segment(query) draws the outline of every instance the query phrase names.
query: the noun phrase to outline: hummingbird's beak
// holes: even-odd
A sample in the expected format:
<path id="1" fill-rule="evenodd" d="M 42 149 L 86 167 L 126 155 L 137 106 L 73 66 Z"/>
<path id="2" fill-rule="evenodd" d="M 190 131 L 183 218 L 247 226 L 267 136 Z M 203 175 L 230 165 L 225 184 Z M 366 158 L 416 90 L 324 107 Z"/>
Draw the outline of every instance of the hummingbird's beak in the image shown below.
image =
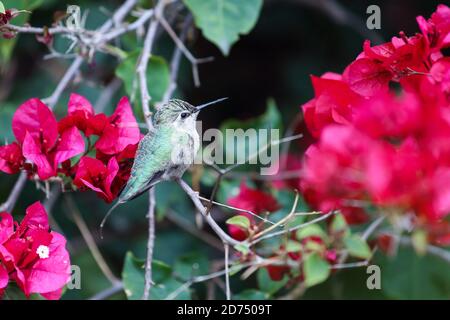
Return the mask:
<path id="1" fill-rule="evenodd" d="M 206 107 L 217 103 L 228 99 L 228 97 L 223 97 L 225 98 L 221 98 L 204 104 L 197 106 L 196 107 L 196 112 L 198 112 L 202 109 Z"/>

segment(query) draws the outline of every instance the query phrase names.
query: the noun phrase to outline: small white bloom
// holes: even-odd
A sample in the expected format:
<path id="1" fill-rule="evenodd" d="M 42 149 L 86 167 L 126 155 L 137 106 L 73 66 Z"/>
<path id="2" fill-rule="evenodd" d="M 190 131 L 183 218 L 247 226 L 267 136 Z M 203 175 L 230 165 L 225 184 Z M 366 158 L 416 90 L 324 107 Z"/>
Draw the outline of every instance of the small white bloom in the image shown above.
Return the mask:
<path id="1" fill-rule="evenodd" d="M 36 252 L 42 260 L 43 259 L 49 258 L 49 247 L 44 245 L 40 245 L 37 249 Z"/>

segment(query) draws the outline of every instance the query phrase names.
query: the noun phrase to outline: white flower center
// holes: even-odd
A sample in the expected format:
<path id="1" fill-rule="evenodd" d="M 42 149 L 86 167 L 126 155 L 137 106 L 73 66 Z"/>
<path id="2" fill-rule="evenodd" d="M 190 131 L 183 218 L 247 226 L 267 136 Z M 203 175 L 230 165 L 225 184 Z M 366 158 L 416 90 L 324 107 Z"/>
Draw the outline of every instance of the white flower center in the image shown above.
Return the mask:
<path id="1" fill-rule="evenodd" d="M 37 249 L 36 252 L 42 260 L 43 259 L 49 258 L 49 247 L 44 245 L 40 245 Z"/>

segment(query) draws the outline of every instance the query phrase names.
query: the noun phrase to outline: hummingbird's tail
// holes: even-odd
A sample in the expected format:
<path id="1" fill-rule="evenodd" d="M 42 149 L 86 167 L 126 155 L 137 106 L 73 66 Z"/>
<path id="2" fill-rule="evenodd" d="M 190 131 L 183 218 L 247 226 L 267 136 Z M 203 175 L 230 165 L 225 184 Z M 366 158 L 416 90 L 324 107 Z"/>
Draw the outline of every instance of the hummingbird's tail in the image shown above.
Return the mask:
<path id="1" fill-rule="evenodd" d="M 126 202 L 119 199 L 108 211 L 107 213 L 103 219 L 100 225 L 99 231 L 100 235 L 100 238 L 103 239 L 103 229 L 106 222 L 109 217 L 113 211 L 115 209 L 120 205 Z"/>

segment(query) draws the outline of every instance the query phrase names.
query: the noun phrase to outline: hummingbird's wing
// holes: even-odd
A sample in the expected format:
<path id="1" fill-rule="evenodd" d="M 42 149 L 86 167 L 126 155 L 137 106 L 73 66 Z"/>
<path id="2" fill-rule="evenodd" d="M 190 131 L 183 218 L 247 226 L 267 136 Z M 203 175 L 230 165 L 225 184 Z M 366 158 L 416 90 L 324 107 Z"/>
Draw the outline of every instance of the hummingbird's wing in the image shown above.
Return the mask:
<path id="1" fill-rule="evenodd" d="M 172 150 L 170 142 L 170 129 L 161 128 L 155 132 L 148 133 L 141 141 L 137 150 L 135 159 L 128 182 L 119 197 L 119 202 L 125 202 L 134 199 L 146 191 L 160 181 L 166 169 L 169 167 L 170 163 Z"/>

